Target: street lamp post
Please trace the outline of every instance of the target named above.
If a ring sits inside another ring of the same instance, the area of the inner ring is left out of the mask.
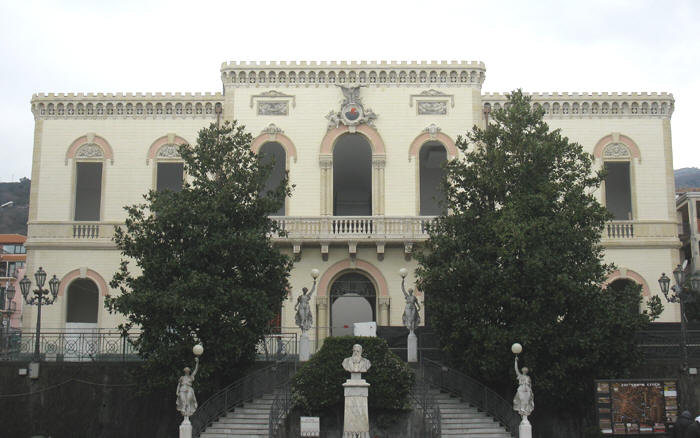
[[[681,352],[681,371],[684,375],[688,370],[687,341],[687,320],[685,312],[685,305],[695,299],[695,294],[700,291],[700,277],[697,273],[693,274],[687,280],[684,268],[679,264],[673,272],[676,285],[670,287],[670,278],[663,273],[658,281],[662,292],[669,303],[680,303],[680,314],[681,338],[680,342]]]
[[[40,360],[40,341],[41,319],[41,310],[43,305],[50,305],[54,303],[57,297],[60,282],[54,274],[49,283],[49,289],[43,289],[47,275],[43,268],[39,267],[38,271],[34,274],[36,282],[37,288],[32,291],[34,295],[29,298],[29,294],[31,287],[31,281],[25,276],[20,282],[20,288],[26,304],[37,306],[37,317],[36,334],[34,356],[34,361],[37,362]]]
[[[6,351],[9,352],[9,332],[11,321],[11,316],[14,311],[12,306],[15,293],[14,285],[8,280],[5,287],[0,286],[0,302],[2,314],[2,318],[1,319],[4,326],[4,339],[3,346]],[[8,321],[5,323],[5,318]]]

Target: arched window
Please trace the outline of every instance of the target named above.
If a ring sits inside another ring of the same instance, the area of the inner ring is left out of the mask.
[[[605,161],[604,165],[606,173],[605,182],[605,201],[606,207],[612,214],[614,220],[633,220],[630,174],[630,161]]]
[[[82,325],[87,324],[93,325],[97,324],[98,313],[99,295],[98,287],[91,279],[77,279],[70,283],[67,292],[67,301],[66,324],[78,324]]]
[[[271,141],[263,144],[260,148],[258,153],[261,163],[265,165],[272,164],[273,167],[263,190],[264,193],[277,189],[284,179],[286,170],[286,153],[282,145],[275,141]],[[286,198],[285,201],[273,215],[284,216],[285,212]]]
[[[363,135],[356,133],[352,134],[344,134],[339,137],[333,150],[333,214],[337,216],[372,215],[372,150],[370,144]]]
[[[637,286],[637,283],[630,279],[619,278],[608,284],[607,289],[612,292],[618,294],[622,292],[626,287],[631,286]],[[631,304],[627,311],[630,315],[635,315],[639,313],[639,303],[634,303],[636,304]]]
[[[442,185],[445,173],[444,164],[447,159],[447,153],[445,148],[440,142],[434,141],[429,141],[422,146],[419,153],[420,198],[420,215],[425,215],[429,216],[442,214],[444,212],[445,198]]]
[[[344,336],[353,334],[353,323],[376,321],[376,292],[373,283],[364,275],[357,273],[346,273],[334,281],[330,289],[331,319],[331,336]]]
[[[66,163],[68,159],[74,159],[74,190],[73,221],[101,221],[101,202],[102,196],[104,163],[106,159],[113,159],[111,147],[104,139],[94,134],[88,134],[74,141],[67,152]]]

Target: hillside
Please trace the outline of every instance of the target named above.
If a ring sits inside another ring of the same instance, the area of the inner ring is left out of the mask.
[[[700,188],[700,169],[694,167],[690,168],[683,168],[674,170],[675,181],[676,189],[689,188]]]
[[[4,183],[0,183],[0,206],[12,201],[12,205],[0,208],[0,234],[12,233],[27,235],[28,208],[30,187],[30,180],[26,178],[22,178],[19,182]]]

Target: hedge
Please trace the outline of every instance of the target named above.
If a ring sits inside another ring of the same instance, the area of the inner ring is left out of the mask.
[[[351,356],[353,344],[360,344],[363,348],[363,356],[371,361],[371,369],[361,376],[370,384],[368,400],[369,407],[393,410],[403,410],[410,409],[409,393],[415,379],[415,373],[398,356],[390,351],[384,339],[373,337],[359,337],[348,336],[327,338],[322,347],[296,374],[292,382],[292,389],[295,402],[308,414],[317,414],[328,408],[344,401],[343,384],[351,375],[342,368],[343,359]]]

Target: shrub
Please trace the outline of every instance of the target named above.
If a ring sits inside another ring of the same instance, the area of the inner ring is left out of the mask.
[[[353,344],[360,344],[363,348],[363,356],[371,361],[371,369],[362,376],[369,384],[368,407],[395,410],[410,409],[409,393],[415,378],[414,372],[396,355],[390,351],[384,339],[372,337],[348,337],[333,337],[326,339],[321,349],[301,368],[292,380],[292,389],[295,402],[308,414],[317,413],[344,401],[343,384],[350,376],[341,365],[344,358],[351,356]]]

